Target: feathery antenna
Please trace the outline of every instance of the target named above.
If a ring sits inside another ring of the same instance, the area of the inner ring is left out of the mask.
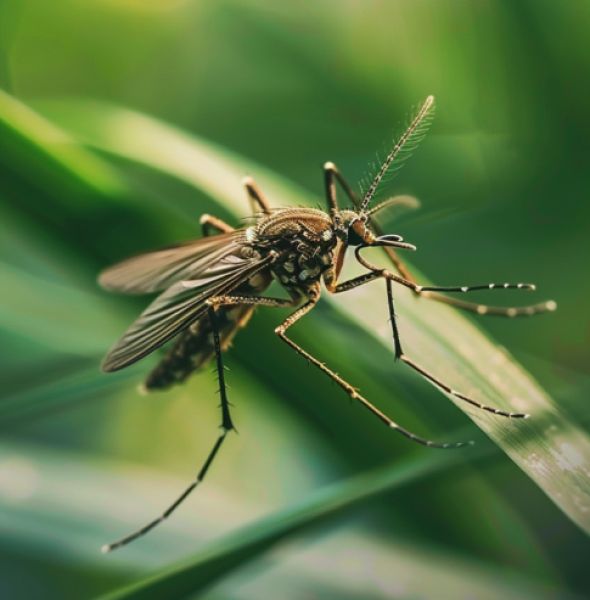
[[[426,99],[402,136],[393,147],[379,167],[363,197],[360,207],[360,211],[365,211],[375,194],[380,184],[387,175],[392,173],[392,165],[396,164],[399,168],[424,137],[428,131],[434,111],[434,96],[430,95]]]

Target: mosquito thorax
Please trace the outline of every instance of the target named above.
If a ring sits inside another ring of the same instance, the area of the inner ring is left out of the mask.
[[[278,210],[261,220],[256,226],[255,239],[251,238],[253,247],[264,254],[272,251],[275,255],[271,268],[275,277],[283,286],[300,294],[306,294],[309,288],[315,286],[325,272],[332,266],[334,258],[334,249],[338,242],[330,216],[324,211],[308,208],[290,208]]]

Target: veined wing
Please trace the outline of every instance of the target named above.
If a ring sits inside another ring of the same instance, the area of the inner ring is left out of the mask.
[[[162,345],[204,314],[208,310],[207,300],[218,295],[228,294],[253,275],[266,267],[273,260],[271,255],[256,259],[245,259],[233,255],[224,260],[224,265],[205,274],[199,279],[178,282],[156,298],[131,326],[109,352],[102,363],[103,370],[109,372],[121,369],[139,360]]]
[[[231,259],[245,239],[244,230],[237,230],[228,233],[207,237],[132,257],[104,270],[100,275],[98,281],[103,288],[129,294],[141,294],[165,290],[177,282],[198,279],[214,265],[217,271],[224,268],[232,269]],[[227,256],[229,260],[228,266],[224,260]]]

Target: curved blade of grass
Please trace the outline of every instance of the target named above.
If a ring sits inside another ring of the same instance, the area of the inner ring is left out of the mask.
[[[183,598],[202,591],[232,570],[253,560],[286,538],[322,525],[387,492],[410,484],[457,463],[460,453],[438,453],[408,460],[334,484],[318,492],[294,507],[286,509],[236,531],[224,538],[211,544],[189,559],[177,565],[117,591],[106,597],[110,600],[134,599],[139,600],[149,600],[163,598]]]
[[[459,598],[476,598],[480,600],[520,600],[558,597],[562,600],[573,600],[575,596],[562,589],[562,585],[538,584],[514,570],[485,564],[455,553],[397,540],[385,540],[377,534],[358,533],[354,527],[328,532],[311,544],[280,552],[281,561],[271,554],[259,563],[227,577],[200,596],[204,600],[215,600],[219,598],[251,599],[275,597],[277,589],[287,591],[284,597],[292,599],[307,598],[336,598],[340,600],[364,598],[413,598],[445,600],[455,600]],[[356,559],[349,560],[353,550]]]
[[[107,198],[119,195],[124,186],[107,164],[93,153],[83,148],[68,134],[12,96],[0,89],[0,164],[9,157],[11,169],[21,173],[25,178],[31,176],[31,169],[35,169],[35,181],[39,181],[39,175],[43,175],[43,183],[50,186],[56,184],[60,188],[67,188],[70,193],[77,194],[90,190]],[[80,202],[79,194],[75,201]]]
[[[309,195],[306,191],[287,181],[265,168],[207,140],[190,135],[178,129],[137,112],[109,106],[93,101],[76,102],[46,101],[42,104],[51,120],[61,123],[79,139],[101,150],[142,163],[189,183],[210,196],[239,218],[248,213],[245,192],[241,183],[246,174],[254,176],[259,184],[263,185],[265,193],[275,205],[296,204],[302,205],[309,202]]]
[[[0,261],[0,279],[4,291],[0,309],[0,328],[28,337],[57,351],[86,355],[91,354],[100,355],[124,326],[124,322],[112,311],[108,310],[109,302],[81,289],[36,276]]]
[[[36,385],[28,385],[26,389],[8,396],[0,394],[0,431],[8,431],[19,425],[29,423],[33,420],[61,409],[65,406],[74,404],[94,396],[112,392],[119,388],[131,378],[132,374],[127,375],[121,373],[112,378],[105,378],[93,363],[91,367],[69,368],[67,373],[48,381],[43,381]]]
[[[178,483],[151,471],[137,470],[137,466],[92,459],[76,452],[18,444],[1,444],[0,522],[3,528],[4,543],[11,544],[16,538],[33,557],[36,548],[50,548],[57,562],[73,568],[92,568],[111,573],[143,572],[160,565],[170,553],[179,555],[194,544],[194,516],[186,512],[179,515],[153,546],[134,545],[129,552],[113,555],[107,560],[96,551],[106,528],[118,529],[121,514],[133,509],[133,504],[127,505],[121,490],[132,479],[141,481],[146,495],[151,500],[169,486]],[[249,564],[266,550],[277,546],[284,538],[274,527],[284,528],[284,535],[310,533],[376,502],[381,495],[403,488],[432,475],[452,472],[457,455],[432,453],[350,479],[320,490],[304,503],[296,505],[246,527],[219,542],[215,542],[200,552],[190,568],[167,568],[159,597],[141,585],[128,586],[109,597],[151,597],[184,598],[187,590],[197,593],[223,579],[219,597],[230,597],[234,585],[231,575],[244,564]],[[367,560],[376,559],[369,573],[384,582],[402,584],[407,593],[430,598],[438,581],[454,597],[476,593],[479,598],[554,598],[558,586],[560,598],[571,598],[556,582],[549,588],[509,571],[503,571],[499,578],[497,568],[466,560],[460,556],[398,541],[393,543],[351,531],[347,528],[344,538],[355,543],[344,547],[343,534],[337,533],[325,542],[316,540],[311,550],[296,551],[300,560],[287,562],[289,577],[281,579],[317,580],[319,565],[329,565],[329,578],[363,587],[356,574],[342,571],[341,551],[346,547],[356,547]],[[211,512],[241,508],[235,498],[216,495],[210,496]],[[210,523],[202,522],[204,536]],[[262,584],[271,587],[277,579]],[[87,593],[92,594],[96,589],[90,586]],[[277,562],[270,556],[271,566]],[[326,554],[335,558],[331,563]],[[491,445],[485,451],[494,451]]]
[[[532,419],[515,421],[491,415],[450,398],[526,472],[566,515],[586,531],[590,532],[590,438],[576,424],[566,419],[552,400],[508,354],[491,341],[464,316],[446,306],[414,298],[400,289],[397,302],[406,352],[447,381],[452,387],[485,403],[505,409],[525,411],[532,415]],[[45,106],[47,113],[95,148],[145,164],[179,178],[209,193],[227,208],[242,215],[245,211],[239,181],[241,174],[254,174],[277,206],[310,199],[292,185],[228,151],[194,136],[189,136],[146,116],[113,106],[90,104],[77,101],[66,101]],[[385,310],[385,294],[382,284],[374,284],[331,299],[348,317],[361,324],[389,347],[391,342]],[[516,324],[525,332],[531,321]]]

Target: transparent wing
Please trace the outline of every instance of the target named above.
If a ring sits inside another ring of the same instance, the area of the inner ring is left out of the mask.
[[[257,272],[262,270],[271,260],[270,256],[259,259],[244,259],[234,256],[226,258],[218,268],[211,269],[199,279],[177,282],[155,299],[131,326],[109,352],[103,361],[102,368],[107,372],[119,370],[141,359],[159,347],[204,314],[208,307],[206,301],[212,297],[229,293]]]
[[[213,264],[220,268],[224,268],[223,259],[236,253],[244,239],[243,231],[238,230],[220,235],[208,237],[136,256],[110,267],[101,273],[98,280],[102,287],[109,290],[130,294],[150,293],[164,290],[180,281],[199,279]]]

